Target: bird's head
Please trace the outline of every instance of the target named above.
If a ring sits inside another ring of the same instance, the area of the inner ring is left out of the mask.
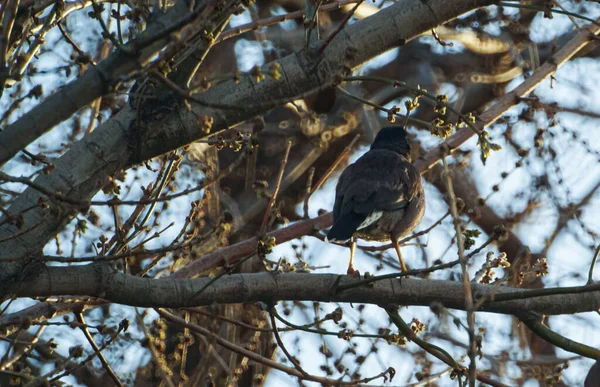
[[[403,127],[397,127],[389,126],[381,129],[376,136],[374,141],[371,146],[371,149],[384,149],[396,152],[410,160],[410,146],[407,137],[407,133]]]

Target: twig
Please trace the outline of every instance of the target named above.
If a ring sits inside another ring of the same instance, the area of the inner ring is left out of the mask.
[[[273,329],[267,328],[263,328],[248,324],[238,320],[222,316],[215,313],[208,312],[204,310],[200,307],[192,307],[190,308],[184,308],[184,310],[213,318],[222,321],[244,328],[250,330],[260,332],[273,333]],[[326,316],[325,318],[319,319],[311,323],[300,326],[300,328],[293,327],[285,328],[278,328],[278,332],[284,332],[291,331],[299,329],[309,328],[313,326],[322,324],[323,322],[328,321],[333,318]]]
[[[406,322],[399,315],[397,306],[391,305],[386,305],[384,308],[392,322],[409,341],[412,341],[427,352],[439,359],[453,368],[457,375],[460,387],[462,384],[462,377],[463,369],[449,353],[442,348],[435,345],[431,344],[417,336]]]
[[[308,15],[312,12],[310,16],[310,20],[306,21],[306,17],[304,23],[306,30],[305,48],[308,49],[312,41],[319,39],[319,27],[318,16],[319,10],[323,3],[323,0],[319,0],[316,6],[317,7],[313,6],[313,0],[305,0],[306,5],[306,9],[305,14]],[[314,29],[317,32],[313,35],[312,33]]]
[[[580,30],[581,28],[575,20],[575,18],[571,15],[568,12],[560,3],[559,1],[554,1],[556,2],[552,2],[557,6],[563,11],[564,11],[567,16],[571,21],[577,30]]]
[[[288,141],[284,156],[281,162],[276,184],[273,192],[267,206],[260,229],[259,234],[261,237],[266,231],[267,227],[273,206],[276,201],[284,171],[287,164],[292,144],[292,142]]]
[[[304,201],[304,214],[305,218],[308,218],[308,203],[311,197],[324,183],[328,179],[331,174],[337,167],[344,158],[344,157],[350,153],[355,143],[357,142],[361,135],[357,133],[355,136],[336,159],[333,164],[330,165],[326,171],[320,178],[315,186],[311,189],[308,185],[306,195]],[[314,168],[311,168],[312,174],[314,174]],[[309,175],[310,179],[312,183],[312,175]],[[309,174],[311,173],[309,170]]]
[[[384,308],[392,321],[405,336],[409,340],[414,342],[427,352],[431,354],[450,366],[453,367],[459,382],[459,386],[462,386],[462,382],[461,377],[465,369],[459,365],[447,352],[440,347],[434,345],[422,339],[415,334],[410,327],[400,316],[397,311],[397,306],[389,305]],[[493,380],[487,376],[477,372],[474,376],[480,381],[495,387],[508,387],[507,385]]]
[[[33,42],[29,42],[26,53],[25,51],[23,41],[21,44],[21,49],[19,55],[19,61],[15,62],[10,72],[10,77],[24,74],[26,69],[37,54],[45,41],[46,34],[54,27],[54,23],[61,12],[59,9],[59,5],[55,3],[45,19],[41,28],[35,34],[35,38]]]
[[[112,368],[108,363],[106,359],[95,342],[88,329],[87,325],[85,321],[82,313],[79,311],[75,313],[77,321],[81,324],[79,327],[95,352],[98,353],[98,357],[101,362],[109,375],[113,380],[117,386],[123,387],[124,386]]]
[[[82,361],[78,363],[73,367],[65,371],[59,375],[52,377],[48,382],[53,382],[63,377],[73,373],[76,370],[82,367],[98,355],[118,338],[119,334],[123,331],[128,327],[128,320],[122,320],[120,324],[116,333],[100,347]]]
[[[183,341],[181,344],[181,355],[180,376],[180,380],[177,387],[184,387],[185,382],[189,381],[189,377],[185,374],[185,366],[187,361],[187,357],[188,347],[191,342],[192,335],[191,337],[188,327],[184,327],[183,337]],[[185,316],[185,321],[189,323],[190,319],[190,313],[186,311],[184,314]]]
[[[75,302],[68,300],[64,302],[42,302],[14,313],[3,316],[0,320],[0,329],[6,329],[2,332],[7,336],[11,335],[24,324],[24,322],[30,321],[33,323],[38,323],[54,317],[102,305],[106,305],[107,301],[90,300],[80,301],[79,297]]]
[[[204,307],[192,307],[190,308],[184,308],[185,311],[187,311],[205,316],[221,321],[250,330],[258,332],[272,333],[274,329],[266,328],[262,328],[249,324],[243,322],[236,319],[230,318],[210,312],[206,311]],[[292,329],[283,328],[285,329],[279,329],[279,331],[287,331]]]
[[[239,105],[209,102],[201,99],[192,95],[191,94],[190,90],[185,90],[181,88],[176,84],[158,71],[150,71],[149,74],[160,80],[163,84],[187,100],[196,103],[201,106],[217,109],[246,110],[262,109],[265,110],[277,107],[298,99],[303,99],[331,86],[332,82],[326,82],[311,90],[289,97],[275,98],[263,103],[251,104],[246,103]]]
[[[62,21],[57,23],[57,26],[63,37],[82,58],[88,58],[91,65],[95,66],[96,62],[80,48],[77,44],[64,29],[62,25]]]
[[[11,34],[17,14],[20,0],[12,0],[8,1],[3,1],[2,8],[0,15],[1,30],[0,43],[0,74],[0,96],[5,86],[5,82],[9,77],[9,69],[10,67],[7,63],[7,55],[9,50]]]
[[[224,261],[230,264],[237,261],[248,254],[255,252],[260,238],[258,236],[221,249],[197,259],[171,275],[171,278],[178,278],[191,277],[200,272],[207,269],[222,265]],[[272,237],[280,244],[307,234],[316,229],[321,229],[330,226],[332,221],[332,215],[329,213],[318,217],[302,221],[289,226],[266,234],[267,238]]]
[[[351,152],[353,148],[355,143],[357,142],[361,135],[357,133],[351,141],[337,158],[333,164],[331,164],[324,174],[321,177],[315,186],[311,194],[317,191],[324,183],[329,177],[333,171],[334,171],[344,158],[347,155]]]
[[[276,340],[278,345],[284,353],[288,359],[295,367],[298,371],[302,373],[304,377],[310,376],[301,366],[298,360],[289,353],[280,337],[277,327],[275,318],[273,312],[269,310],[269,314],[274,336]],[[270,309],[274,309],[273,305]]]
[[[99,97],[91,103],[90,108],[91,111],[90,118],[86,132],[86,136],[90,134],[93,130],[95,121],[96,121],[99,114],[103,97]]]
[[[591,263],[589,271],[587,284],[591,284],[595,281],[593,281],[593,276],[594,270],[598,257],[600,254],[600,245],[599,245],[596,250],[593,258]]]
[[[121,2],[118,2],[117,5],[116,17],[117,31],[117,38],[120,43],[120,44],[124,44],[122,33],[121,20]]]
[[[117,260],[125,258],[144,256],[149,256],[188,249],[189,248],[199,243],[204,243],[204,239],[200,238],[197,242],[184,243],[173,246],[168,246],[156,249],[138,250],[131,251],[124,253],[112,255],[88,257],[78,257],[68,258],[60,256],[43,256],[41,261],[48,262],[60,262],[64,263],[81,262],[103,262]],[[199,260],[203,262],[198,268],[202,267],[203,269],[210,268],[221,265],[225,261],[231,264],[236,262],[241,258],[250,253],[254,252],[259,241],[259,237],[254,237],[237,243],[203,256]],[[295,223],[285,228],[275,230],[266,234],[266,236],[275,238],[278,243],[283,243],[307,234],[316,229],[322,229],[328,227],[331,221],[331,213],[327,214]],[[173,274],[174,278],[183,277],[182,273],[189,271],[185,268],[192,267],[196,267],[193,263],[183,269]],[[9,257],[0,259],[0,262],[9,261],[15,261],[23,258],[21,257]]]
[[[404,82],[390,78],[379,76],[349,76],[344,78],[344,81],[371,81],[390,84],[394,87],[400,87],[411,92],[416,96],[421,96],[426,97],[426,99],[437,105],[442,106],[449,110],[457,116],[461,118],[462,122],[464,122],[466,126],[472,130],[474,134],[478,135],[480,141],[488,142],[487,137],[483,136],[481,132],[466,116],[456,109],[450,104],[438,99],[436,95],[429,93],[425,89],[411,87],[405,82]],[[433,124],[429,123],[423,123],[427,128],[431,130]],[[409,112],[403,116],[408,122]],[[388,109],[386,112],[390,113],[392,109]],[[378,106],[371,103],[371,106]]]
[[[548,10],[553,13],[562,14],[569,16],[587,21],[597,26],[600,26],[600,23],[596,20],[581,15],[577,13],[551,8],[553,9]],[[502,6],[514,8],[517,8],[533,10],[539,12],[543,12],[546,10],[543,8],[535,5],[529,4],[521,4],[503,1],[499,3]]]
[[[424,387],[434,385],[436,384],[432,383],[437,381],[443,377],[452,373],[454,369],[453,367],[450,367],[438,373],[432,374],[431,374],[426,378],[418,382],[410,384],[404,384],[403,387]]]
[[[10,297],[10,298],[2,310],[0,310],[0,316],[1,318],[4,314],[15,300],[16,300],[16,297],[12,296],[14,297]],[[6,301],[5,297],[4,299],[3,297],[3,301]]]
[[[326,320],[324,318],[320,321],[312,324],[300,325],[295,324],[285,319],[275,311],[273,313],[276,318],[283,323],[289,327],[290,329],[303,331],[308,333],[312,333],[322,335],[334,336],[339,337],[340,331],[335,332],[326,330],[321,328],[312,329],[309,327],[313,325],[317,325],[321,322]],[[390,335],[383,334],[379,334],[357,333],[353,332],[351,336],[353,337],[370,338],[386,338]]]
[[[35,224],[25,229],[21,229],[19,232],[11,234],[3,238],[0,238],[0,243],[13,239],[20,237],[20,236],[30,232],[38,227],[42,224],[42,221],[40,221]],[[44,218],[45,218],[49,215],[44,215],[43,219]],[[23,259],[23,257],[20,258]]]
[[[16,372],[9,370],[2,370],[0,373],[2,373],[11,376],[21,379],[20,381],[22,384],[23,380],[27,381],[31,381],[35,380],[35,378],[29,375],[23,374],[25,373]]]
[[[141,221],[138,221],[138,218],[145,209],[145,205],[138,205],[133,211],[123,226],[120,226],[120,217],[116,214],[115,219],[117,233],[103,247],[103,255],[108,251],[109,255],[121,253],[133,239],[142,233],[147,227],[143,227],[150,217],[157,203],[152,203]],[[171,158],[168,163],[164,162],[160,172],[153,183],[143,193],[143,198],[151,199],[159,196],[171,176],[173,165],[176,161]],[[115,213],[118,207],[116,205],[112,207]],[[124,267],[127,268],[126,259]],[[182,161],[180,156],[179,161]],[[135,247],[130,250],[135,250]]]
[[[177,156],[173,154],[174,158],[170,158],[165,171],[162,179],[158,186],[153,191],[151,197],[160,197],[163,191],[168,184],[174,177],[174,171],[177,171],[183,159],[184,154],[183,153]],[[156,207],[157,202],[155,201],[149,205],[150,207],[142,219],[139,223],[137,228],[142,228],[150,218]]]
[[[343,29],[347,23],[354,13],[362,3],[365,0],[359,0],[355,5],[347,14],[338,27],[325,41],[318,50],[321,54],[329,44]]]
[[[520,290],[509,293],[497,294],[494,295],[490,302],[499,302],[517,300],[525,300],[525,299],[564,294],[579,294],[593,292],[600,290],[600,281],[589,285],[568,287],[546,288],[530,290]]]
[[[87,208],[91,206],[105,206],[128,205],[152,204],[153,203],[171,201],[169,200],[188,195],[195,192],[200,191],[219,181],[228,175],[243,161],[246,154],[242,153],[239,158],[226,169],[221,172],[215,179],[207,181],[203,181],[198,186],[170,195],[166,195],[154,198],[148,198],[137,200],[123,200],[113,199],[106,201],[87,201],[75,199],[50,190],[43,186],[27,178],[10,176],[0,171],[0,181],[6,181],[20,183],[28,186],[55,200],[64,202],[77,207]]]
[[[600,358],[600,350],[569,339],[555,332],[543,324],[540,317],[532,314],[527,316],[518,316],[519,319],[532,331],[537,335],[548,342],[566,351],[578,354],[582,356],[596,360]]]
[[[100,24],[101,28],[103,32],[103,37],[110,40],[117,49],[128,55],[134,54],[135,52],[134,46],[125,46],[117,39],[110,32],[109,28],[102,18],[102,12],[96,1],[97,0],[91,0],[94,11],[95,17]],[[109,23],[112,19],[110,17],[110,11],[109,14]]]
[[[446,182],[450,208],[454,222],[459,256],[462,272],[462,279],[465,292],[465,302],[468,322],[469,346],[468,355],[470,360],[469,369],[469,387],[475,387],[476,365],[476,351],[475,324],[474,304],[471,286],[467,269],[467,259],[464,253],[464,242],[457,204],[457,200],[454,192],[451,174],[444,156],[442,160],[446,177]]]
[[[256,253],[256,251],[254,251],[243,258],[239,260],[232,265],[226,260],[220,264],[224,267],[219,274],[211,278],[202,288],[195,292],[193,296],[196,297],[205,291],[207,288],[227,274],[231,274],[233,270],[246,261],[252,258]]]
[[[32,322],[31,325],[35,325],[39,326],[43,325],[48,326],[63,326],[71,328],[78,327],[84,327],[88,329],[94,329],[98,330],[102,329],[103,325],[93,325],[89,324],[70,321],[41,321],[39,322]],[[81,311],[76,311],[73,313],[77,313]]]
[[[225,1],[217,8],[214,3],[210,5],[206,3],[199,7],[198,20],[206,19],[205,25],[196,32],[187,36],[182,42],[183,48],[174,54],[172,61],[172,68],[179,68],[193,53],[195,57],[190,64],[193,64],[192,72],[196,72],[198,67],[202,64],[207,53],[214,45],[214,40],[222,31],[231,17],[231,12],[218,12],[224,9],[233,9],[228,7],[234,7],[235,0]],[[191,74],[186,70],[181,70],[184,82],[178,81],[176,82],[187,87],[191,81],[189,78]]]
[[[303,203],[303,208],[304,218],[307,219],[309,218],[308,212],[309,208],[309,200],[312,195],[312,183],[314,176],[315,172],[315,168],[314,166],[309,169],[308,174],[306,187],[305,191],[305,195]]]
[[[394,115],[405,119],[409,122],[421,125],[429,129],[433,125],[429,122],[417,119],[408,115],[393,112],[392,110],[384,107],[369,100],[355,95],[351,93],[339,86],[338,85],[337,89],[347,96],[358,101],[362,103],[389,114],[394,114]]]
[[[448,43],[441,40],[435,29],[432,29],[431,32],[435,40],[442,46],[447,46],[452,47],[454,44],[452,42]]]
[[[39,337],[45,329],[45,326],[40,326],[32,339],[28,345],[25,345],[15,351],[11,357],[10,352],[14,347],[19,336],[19,332],[17,333],[7,349],[6,353],[1,360],[0,365],[0,372],[8,369],[24,355],[33,349],[39,338]]]
[[[171,377],[173,372],[167,367],[165,362],[160,359],[161,356],[156,347],[153,341],[147,328],[142,315],[136,307],[137,317],[136,315],[137,324],[142,330],[146,339],[147,344],[151,354],[153,360],[159,373],[159,375],[163,382],[169,387],[175,387],[174,383]]]
[[[189,88],[198,70],[203,63],[210,50],[215,45],[209,43],[202,51],[200,56],[196,51],[194,58],[195,65],[186,79],[184,84],[186,88]],[[211,33],[213,37],[218,37],[222,32],[226,25],[228,25],[230,19],[234,15],[230,14],[225,17],[223,21],[216,26],[210,33]],[[181,62],[183,58],[178,58]],[[185,54],[184,58],[188,58]]]
[[[306,15],[304,10],[299,11],[292,12],[282,15],[274,16],[238,26],[228,30],[221,34],[221,36],[216,40],[215,45],[223,41],[244,33],[261,28],[287,21],[297,19]],[[326,12],[336,10],[341,8],[348,4],[356,3],[359,0],[344,0],[333,2],[323,5],[319,8],[319,12]]]
[[[271,359],[262,356],[258,354],[224,339],[221,337],[205,328],[195,324],[187,323],[182,319],[170,313],[163,309],[157,309],[157,312],[164,318],[179,325],[186,327],[195,332],[212,340],[221,346],[231,351],[247,357],[252,360],[283,372],[292,376],[321,383],[324,385],[356,386],[356,382],[342,382],[338,380],[315,376],[309,374],[306,376],[294,368],[285,366]]]

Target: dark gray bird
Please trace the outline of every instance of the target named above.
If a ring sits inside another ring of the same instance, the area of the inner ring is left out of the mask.
[[[351,253],[348,274],[354,274],[353,260],[357,237],[367,240],[384,241],[391,240],[397,253],[402,270],[406,270],[397,240],[409,233],[421,222],[425,209],[425,198],[420,175],[410,161],[410,147],[405,129],[399,127],[384,127],[377,135],[369,151],[344,170],[336,187],[336,194],[333,212],[333,225],[325,240],[333,242],[344,242],[351,241]]]

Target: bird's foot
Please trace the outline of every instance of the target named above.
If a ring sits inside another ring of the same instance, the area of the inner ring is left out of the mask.
[[[401,276],[400,278],[408,278],[410,277],[409,274],[407,274],[405,273],[409,271],[405,266],[405,268],[401,270],[402,275]]]
[[[360,279],[360,272],[352,267],[348,267],[347,274],[355,278]]]

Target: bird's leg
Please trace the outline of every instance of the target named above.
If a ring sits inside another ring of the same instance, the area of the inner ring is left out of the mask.
[[[351,239],[350,252],[350,256],[349,265],[347,270],[347,274],[352,275],[354,275],[356,272],[353,266],[353,261],[355,252],[356,242],[356,238],[353,236]]]
[[[400,249],[400,247],[398,243],[398,239],[396,238],[392,238],[394,247],[396,251],[399,261],[401,268],[401,269],[403,272],[407,271],[407,268],[405,264],[404,263]]]

